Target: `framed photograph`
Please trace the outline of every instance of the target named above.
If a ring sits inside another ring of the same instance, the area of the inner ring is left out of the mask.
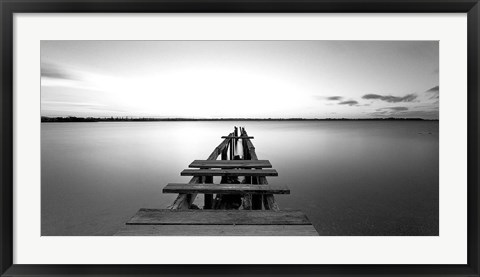
[[[63,1],[1,1],[2,42],[1,245],[0,276],[114,275],[145,276],[237,274],[242,276],[373,275],[478,276],[478,240],[479,72],[478,1],[277,1]]]

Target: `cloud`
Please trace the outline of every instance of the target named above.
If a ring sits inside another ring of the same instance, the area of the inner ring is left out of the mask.
[[[405,111],[409,109],[406,107],[396,106],[398,107],[388,107],[377,109],[378,110],[383,110],[398,111]]]
[[[105,88],[100,85],[107,83],[106,80],[110,81],[108,76],[89,73],[78,69],[75,69],[69,66],[56,64],[47,62],[41,62],[41,88],[52,87],[59,87],[73,89],[77,89],[95,91],[105,91]]]
[[[436,86],[431,88],[426,91],[425,92],[425,93],[433,95],[429,98],[432,99],[438,99],[439,97],[439,87],[438,85]]]
[[[385,107],[376,109],[371,115],[378,116],[387,116],[398,115],[400,111],[401,112],[404,112],[410,110],[406,107],[400,106],[396,106],[394,107]]]
[[[439,93],[439,87],[438,85],[434,87],[433,87],[426,91],[428,93]]]
[[[418,97],[414,94],[408,94],[402,97],[393,96],[389,96],[374,94],[367,94],[363,96],[362,99],[366,99],[369,100],[371,99],[384,101],[392,103],[403,102],[411,102],[417,98]]]
[[[351,106],[358,105],[358,102],[354,100],[350,100],[348,101],[344,101],[337,103],[340,105],[347,105]]]
[[[385,117],[408,118],[414,118],[435,119],[439,119],[439,113],[438,108],[434,108],[429,110],[410,110],[406,107],[398,107],[387,107],[378,109],[374,112],[370,113],[370,116]]]
[[[335,101],[339,101],[343,99],[345,97],[339,96],[319,96],[317,95],[312,97],[316,98],[314,99],[320,100]]]
[[[439,86],[437,85],[425,91],[425,97],[428,97],[428,99],[433,100],[431,99],[439,101],[438,100],[439,98]]]
[[[344,98],[340,96],[331,96],[326,98],[329,100],[333,100],[332,101],[338,100],[342,100]]]
[[[67,73],[67,70],[57,65],[49,63],[41,63],[41,77],[44,77],[56,79],[73,80],[77,80],[77,78],[72,74]]]

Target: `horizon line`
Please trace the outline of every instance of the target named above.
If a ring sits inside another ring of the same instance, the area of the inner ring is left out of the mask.
[[[348,117],[336,118],[303,118],[299,117],[279,118],[200,118],[178,117],[167,117],[125,116],[111,116],[99,117],[89,116],[85,117],[75,116],[41,116],[42,122],[46,121],[55,120],[73,121],[78,120],[83,120],[92,121],[96,120],[103,121],[243,121],[281,121],[285,120],[310,121],[333,120],[415,120],[438,121],[440,119],[435,118],[405,117],[379,117],[357,118],[353,117],[349,118]]]

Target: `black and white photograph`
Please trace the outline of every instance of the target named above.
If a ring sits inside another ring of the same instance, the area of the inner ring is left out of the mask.
[[[439,236],[439,41],[322,40],[42,40],[40,44],[41,166],[41,236]]]

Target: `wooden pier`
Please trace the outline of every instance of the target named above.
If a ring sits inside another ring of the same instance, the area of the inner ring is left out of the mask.
[[[296,210],[280,210],[274,196],[276,194],[290,194],[290,189],[285,185],[269,185],[266,176],[278,176],[278,172],[272,168],[270,161],[258,159],[252,142],[245,129],[235,127],[233,132],[226,136],[222,136],[223,140],[214,150],[206,160],[194,160],[189,167],[181,172],[180,176],[193,176],[189,183],[169,183],[163,188],[163,193],[175,193],[179,195],[168,209],[140,209],[125,225],[116,235],[121,236],[251,236],[318,236],[317,232],[304,213]],[[204,205],[201,209],[192,203],[198,194],[204,194]],[[222,179],[218,184],[214,184],[214,176],[218,176]],[[221,156],[221,160],[216,159]]]

